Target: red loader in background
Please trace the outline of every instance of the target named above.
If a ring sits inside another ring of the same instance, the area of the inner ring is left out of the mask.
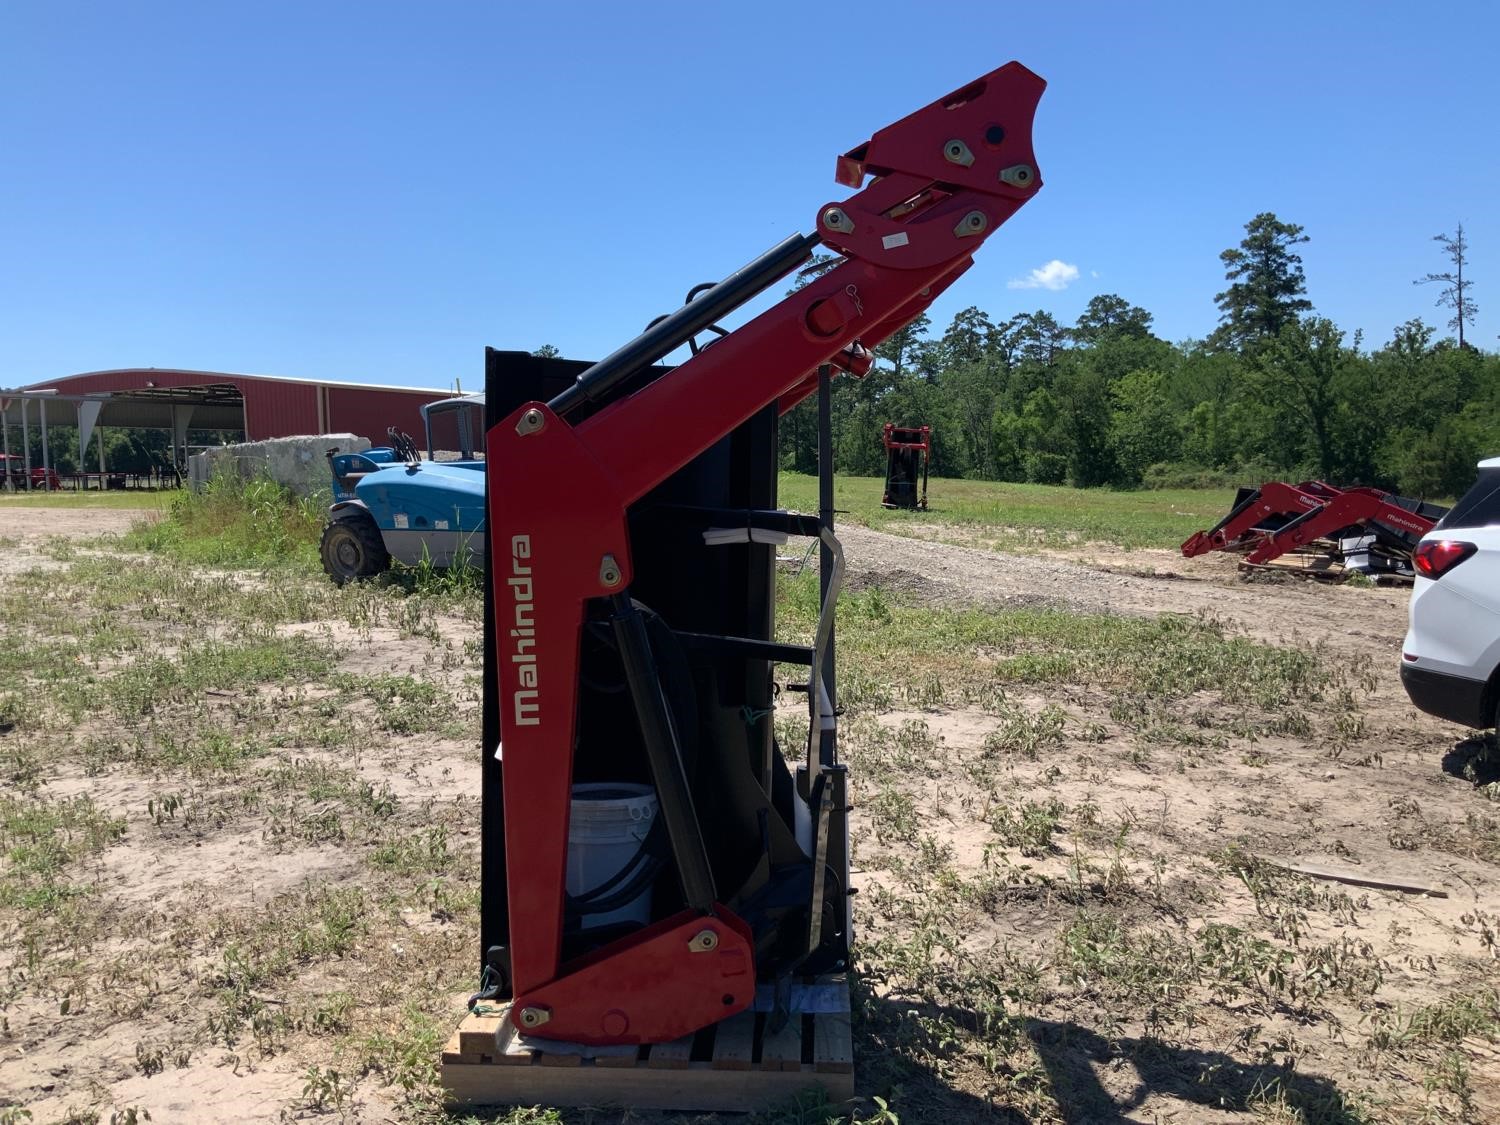
[[[1352,571],[1408,579],[1412,576],[1411,551],[1447,510],[1440,506],[1363,487],[1340,489],[1314,479],[1294,485],[1273,481],[1254,489],[1240,489],[1230,513],[1213,528],[1195,533],[1181,545],[1183,556],[1194,557],[1217,549],[1244,553],[1246,566],[1265,566],[1284,555],[1323,544],[1323,549],[1308,572],[1334,578]]]

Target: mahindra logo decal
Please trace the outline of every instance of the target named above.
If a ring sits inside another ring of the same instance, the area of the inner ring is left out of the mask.
[[[531,543],[529,535],[518,535],[511,538],[511,570],[507,583],[514,597],[513,626],[508,632],[511,639],[510,660],[517,670],[519,686],[512,695],[513,722],[514,726],[535,726],[540,724],[540,707],[537,664],[535,650],[534,595],[531,564]]]

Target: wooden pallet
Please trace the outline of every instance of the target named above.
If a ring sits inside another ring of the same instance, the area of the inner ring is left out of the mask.
[[[1247,572],[1278,573],[1335,584],[1347,581],[1354,572],[1345,569],[1342,563],[1326,560],[1299,561],[1297,557],[1292,557],[1289,561],[1277,560],[1261,564],[1253,564],[1243,560],[1238,564],[1241,570]],[[1375,585],[1383,587],[1412,587],[1413,579],[1407,576],[1390,572],[1374,575],[1372,580]]]
[[[767,1033],[766,1015],[749,1010],[673,1043],[602,1051],[592,1056],[535,1050],[519,1042],[508,1018],[509,1002],[479,1007],[484,1014],[467,1014],[445,1047],[439,1073],[450,1106],[518,1105],[619,1107],[680,1111],[758,1111],[788,1101],[804,1090],[820,1087],[834,1104],[853,1097],[853,1066],[847,980],[825,977],[819,984],[836,989],[840,1011],[793,1015],[779,1031]]]
[[[1257,564],[1242,559],[1239,563],[1239,569],[1244,572],[1277,573],[1332,583],[1340,583],[1348,579],[1348,573],[1341,562],[1324,556],[1291,554],[1275,560]]]

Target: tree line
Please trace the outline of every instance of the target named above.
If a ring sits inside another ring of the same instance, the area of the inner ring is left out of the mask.
[[[941,476],[1124,488],[1243,483],[1316,477],[1341,485],[1368,484],[1419,497],[1450,497],[1468,488],[1480,456],[1500,454],[1500,354],[1478,350],[1467,338],[1477,313],[1464,228],[1434,237],[1451,268],[1415,279],[1417,285],[1437,287],[1436,305],[1451,312],[1449,337],[1416,317],[1394,327],[1389,338],[1373,348],[1314,311],[1297,247],[1309,239],[1302,227],[1266,212],[1249,220],[1241,243],[1220,253],[1227,284],[1215,297],[1220,323],[1205,339],[1171,343],[1154,334],[1152,313],[1113,293],[1094,296],[1076,322],[1067,326],[1043,309],[997,321],[976,306],[962,309],[939,336],[925,313],[878,347],[876,365],[864,379],[838,378],[833,385],[833,440],[837,470],[862,475],[884,474],[883,424],[933,427],[933,472]],[[170,437],[165,431],[109,429],[104,440],[110,468],[139,472],[170,461]],[[810,398],[783,419],[780,435],[782,466],[807,473],[816,468],[816,402]],[[59,426],[50,431],[52,464],[67,473],[79,462],[75,428]],[[799,278],[799,286],[840,259],[822,254]],[[30,433],[33,464],[41,464],[41,435],[34,425]],[[12,451],[21,454],[19,427],[11,426]]]
[[[1227,287],[1215,296],[1220,324],[1207,338],[1172,344],[1154,335],[1152,313],[1115,294],[1095,295],[1075,323],[1067,326],[1043,309],[997,321],[976,306],[961,310],[938,336],[925,313],[877,349],[877,365],[864,379],[838,378],[833,391],[833,439],[838,471],[866,475],[883,474],[882,424],[933,426],[933,473],[956,477],[1127,488],[1240,483],[1316,477],[1341,485],[1368,484],[1414,496],[1451,497],[1472,483],[1476,459],[1500,453],[1500,354],[1482,352],[1465,339],[1476,313],[1463,230],[1436,238],[1454,268],[1417,279],[1418,285],[1438,285],[1437,305],[1452,311],[1450,338],[1417,317],[1395,326],[1389,339],[1372,348],[1314,311],[1297,247],[1309,239],[1301,227],[1264,212],[1246,223],[1244,240],[1221,254]],[[781,453],[784,467],[809,472],[816,467],[816,406],[808,400],[782,420]],[[839,260],[828,255],[804,272],[811,275]]]

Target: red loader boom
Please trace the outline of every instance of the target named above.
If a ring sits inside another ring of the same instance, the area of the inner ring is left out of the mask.
[[[1314,509],[1308,511],[1267,536],[1245,558],[1249,564],[1260,565],[1321,538],[1332,536],[1340,530],[1355,527],[1377,527],[1395,535],[1412,547],[1435,525],[1436,519],[1398,504],[1398,499],[1378,490],[1363,487],[1345,490]]]
[[[1338,490],[1320,481],[1306,481],[1295,486],[1277,481],[1264,483],[1260,488],[1242,490],[1228,516],[1212,529],[1197,532],[1182,544],[1181,550],[1185,557],[1194,557],[1215,550],[1223,550],[1255,543],[1262,538],[1261,532],[1268,532],[1267,521],[1282,523],[1282,517],[1295,518],[1320,508],[1325,501],[1340,494]]]
[[[615,353],[558,383],[556,362],[502,352],[488,376],[488,569],[484,939],[487,967],[505,978],[488,995],[514,995],[510,1018],[524,1035],[591,1045],[669,1042],[745,1010],[758,987],[847,964],[847,792],[836,749],[831,608],[842,560],[831,526],[831,477],[820,519],[774,509],[775,462],[775,416],[816,390],[823,408],[831,366],[862,375],[873,348],[924,310],[971,265],[975,250],[1041,187],[1030,131],[1044,81],[1012,62],[883,129],[838,159],[837,179],[856,194],[818,209],[815,235],[793,236],[660,320]],[[637,769],[659,800],[655,904],[648,922],[605,934],[578,916],[625,898],[626,870],[588,903],[566,888],[573,781],[620,781],[602,770]],[[774,555],[765,534],[816,535],[824,544],[824,608],[813,646],[780,645],[771,630]],[[836,267],[670,370],[652,365],[806,262],[820,242],[844,256]],[[773,664],[808,665],[809,742],[792,772],[772,742],[767,703]],[[735,520],[744,534],[741,547],[704,548],[719,533]],[[758,493],[742,482],[769,479]]]
[[[1229,514],[1213,528],[1195,533],[1181,545],[1183,556],[1192,557],[1216,550],[1243,551],[1247,565],[1262,566],[1283,555],[1319,540],[1334,540],[1337,550],[1323,561],[1343,563],[1339,568],[1314,567],[1312,571],[1322,576],[1337,576],[1349,569],[1393,577],[1411,577],[1410,555],[1420,538],[1444,515],[1446,508],[1362,487],[1339,489],[1320,481],[1304,481],[1294,486],[1281,482],[1268,482],[1256,489],[1241,489]]]

